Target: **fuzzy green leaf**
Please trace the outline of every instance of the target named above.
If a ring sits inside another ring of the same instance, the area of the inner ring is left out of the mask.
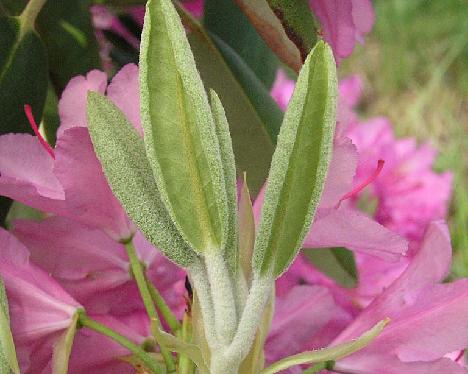
[[[170,259],[182,266],[190,265],[195,254],[179,234],[162,202],[146,155],[143,141],[119,109],[105,97],[95,92],[89,92],[88,97],[88,118],[89,128],[95,151],[101,163],[112,190],[122,204],[126,211],[148,240],[163,252]]]
[[[222,103],[215,91],[211,90],[210,95],[212,112],[216,128],[216,133],[219,141],[221,157],[223,166],[223,170],[227,202],[228,215],[227,219],[228,223],[228,228],[226,240],[225,257],[231,270],[236,271],[237,265],[238,240],[237,205],[236,174],[235,162],[231,139],[229,131],[229,126]]]
[[[0,279],[0,373],[7,373],[20,374],[20,369],[17,361],[14,343],[9,324],[8,301],[3,283]]]
[[[254,270],[263,273],[273,272],[278,277],[289,265],[296,255],[313,219],[323,188],[331,156],[335,122],[337,85],[336,68],[331,49],[325,42],[319,42],[308,57],[299,75],[295,90],[285,115],[273,158],[267,185],[261,219],[254,249]]]
[[[239,228],[239,251],[240,265],[244,273],[246,280],[250,283],[252,272],[252,260],[255,238],[255,225],[254,216],[251,198],[246,178],[246,173],[244,173],[244,178],[240,194],[239,208],[238,212]]]
[[[195,66],[195,62],[180,19],[170,0],[149,0],[147,5],[141,45],[140,64],[140,79],[142,122],[145,134],[144,139],[148,156],[162,200],[183,237],[193,246],[198,253],[221,250],[225,244],[227,227],[227,206],[222,163],[213,119],[205,90]]]
[[[310,364],[322,362],[338,360],[358,351],[370,344],[382,331],[389,322],[390,320],[386,319],[379,322],[373,327],[354,340],[331,347],[307,352],[303,352],[293,356],[287,357],[273,364],[269,367],[261,371],[260,374],[272,374],[277,373],[294,366],[305,364]]]

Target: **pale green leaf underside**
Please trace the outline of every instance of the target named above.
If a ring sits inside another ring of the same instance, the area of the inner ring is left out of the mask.
[[[254,249],[254,269],[263,273],[272,271],[275,276],[279,276],[289,265],[296,255],[313,219],[323,188],[331,155],[335,123],[337,83],[336,78],[336,68],[331,49],[325,42],[319,42],[309,55],[299,75],[296,87],[284,118],[268,179],[261,219]]]
[[[273,364],[269,367],[260,372],[260,374],[273,374],[294,366],[305,364],[310,364],[328,361],[336,361],[360,350],[364,348],[372,342],[382,331],[389,322],[389,320],[387,319],[377,323],[374,327],[364,333],[359,337],[349,342],[343,343],[333,347],[321,349],[314,351],[304,352],[293,356],[287,357]]]
[[[199,253],[220,248],[224,245],[227,226],[227,205],[220,151],[208,100],[200,78],[181,22],[170,0],[150,0],[147,4],[147,9],[142,36],[140,60],[140,77],[142,120],[145,136],[146,151],[163,201],[181,234]]]
[[[0,279],[0,373],[7,373],[12,372],[15,374],[20,374],[20,371],[16,356],[16,352],[13,339],[10,328],[9,322],[8,301],[3,283]]]
[[[119,109],[105,97],[97,93],[91,92],[88,95],[88,118],[89,128],[95,151],[102,165],[106,176],[113,192],[122,204],[127,213],[139,228],[148,240],[172,260],[182,266],[188,266],[193,260],[195,253],[179,234],[161,200],[145,150],[143,141]]]
[[[236,172],[236,167],[231,138],[229,131],[229,126],[223,106],[218,96],[214,90],[210,90],[210,100],[211,108],[216,130],[216,134],[219,142],[221,158],[223,167],[224,183],[226,192],[228,216],[227,221],[228,226],[227,230],[225,252],[225,257],[231,270],[235,272],[237,267],[238,240],[237,205]]]

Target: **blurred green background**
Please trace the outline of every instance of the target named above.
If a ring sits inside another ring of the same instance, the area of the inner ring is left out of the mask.
[[[372,32],[368,35],[364,46],[357,46],[352,57],[344,61],[341,67],[341,76],[358,72],[363,76],[365,87],[361,111],[364,117],[384,115],[391,119],[399,136],[413,136],[422,141],[428,141],[440,151],[436,169],[451,169],[455,175],[455,183],[449,221],[455,255],[453,263],[453,277],[468,276],[468,110],[467,106],[468,88],[468,0],[373,0],[376,13],[376,23]]]

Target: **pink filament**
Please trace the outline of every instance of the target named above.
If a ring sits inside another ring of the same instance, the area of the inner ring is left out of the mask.
[[[349,192],[342,196],[338,202],[336,206],[337,209],[340,205],[342,201],[346,200],[355,196],[376,179],[379,175],[383,168],[385,161],[381,159],[378,160],[378,161],[376,170],[365,180]]]
[[[41,144],[53,159],[55,159],[55,155],[53,150],[52,148],[43,137],[40,133],[37,125],[33,116],[31,107],[28,103],[24,105],[24,110],[27,117],[30,125],[34,132],[38,138],[38,139]]]

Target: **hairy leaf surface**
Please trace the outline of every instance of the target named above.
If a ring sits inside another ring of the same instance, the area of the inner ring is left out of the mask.
[[[130,217],[140,229],[147,239],[172,260],[182,266],[187,266],[191,263],[195,253],[183,239],[178,232],[162,202],[154,179],[151,167],[147,158],[143,141],[119,109],[105,97],[95,92],[90,92],[88,98],[88,120],[90,132],[95,151],[101,163],[112,190],[120,201]]]
[[[170,0],[150,0],[147,4],[147,8],[142,36],[140,60],[140,75],[142,123],[144,129],[147,154],[163,201],[182,236],[200,253],[219,250],[225,245],[227,228],[227,204],[220,151],[214,124],[207,97],[201,80],[195,66],[195,62],[181,22]]]
[[[278,277],[289,265],[296,255],[313,219],[323,188],[331,156],[335,122],[337,85],[335,64],[330,46],[320,41],[308,57],[299,75],[298,81],[290,103],[286,112],[273,159],[267,184],[259,229],[256,239],[254,253],[254,269],[263,273],[271,272]]]

